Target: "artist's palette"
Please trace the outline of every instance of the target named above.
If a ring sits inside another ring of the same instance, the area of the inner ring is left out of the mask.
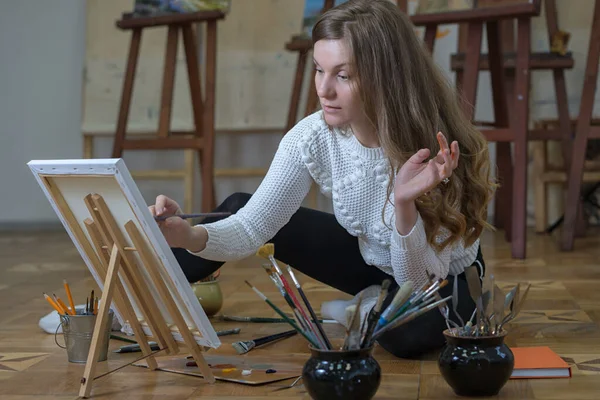
[[[249,385],[258,385],[290,379],[301,375],[303,366],[306,361],[305,358],[286,357],[285,359],[276,359],[272,357],[230,356],[210,355],[206,354],[205,358],[217,380],[227,381]],[[156,357],[159,370],[193,376],[202,377],[202,373],[197,366],[193,366],[193,360],[182,355],[174,356]],[[147,367],[145,360],[133,364],[134,366]],[[243,371],[251,371],[249,375],[245,375]]]

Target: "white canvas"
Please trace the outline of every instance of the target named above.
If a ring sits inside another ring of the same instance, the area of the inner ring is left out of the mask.
[[[125,238],[130,239],[123,225],[130,220],[134,222],[154,255],[164,278],[168,276],[172,279],[164,279],[180,311],[192,332],[197,331],[201,334],[193,336],[199,345],[215,348],[220,346],[220,340],[190,286],[129,172],[122,159],[80,159],[76,160],[32,160],[28,164],[40,186],[101,289],[103,284],[78,237],[44,182],[47,175],[58,188],[86,238],[90,240],[83,221],[91,216],[84,202],[84,198],[91,193],[102,196],[120,228]],[[153,282],[148,274],[144,271],[143,276],[146,286],[156,300],[160,299]],[[175,323],[162,302],[156,302],[167,323],[171,325]],[[134,299],[126,288],[128,296],[139,319],[144,318]],[[117,317],[123,327],[123,331],[129,334],[133,333],[130,326],[126,324],[122,316],[116,312]],[[181,335],[173,331],[173,338],[178,342],[183,342]],[[134,250],[133,254],[139,266],[144,266],[140,258]],[[149,326],[143,326],[146,334],[150,334]]]

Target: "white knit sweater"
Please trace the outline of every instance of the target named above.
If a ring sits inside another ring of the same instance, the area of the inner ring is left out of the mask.
[[[438,253],[427,243],[423,222],[419,214],[416,224],[406,236],[400,235],[395,228],[395,218],[394,207],[388,202],[385,206],[389,177],[389,163],[381,148],[368,148],[363,146],[352,133],[329,128],[320,111],[303,119],[283,137],[266,176],[247,204],[235,214],[220,221],[202,225],[208,230],[208,241],[204,250],[195,254],[206,259],[222,261],[236,260],[255,254],[259,247],[272,238],[290,219],[300,206],[314,180],[324,195],[332,199],[334,213],[338,222],[352,235],[357,237],[361,253],[366,263],[380,269],[393,277],[399,284],[411,279],[416,287],[425,283],[425,269],[440,278],[459,274],[476,259],[479,240],[467,248],[461,245],[456,245]],[[366,314],[374,304],[379,290],[377,285],[363,291],[362,315]],[[382,220],[382,211],[384,204],[386,225]],[[393,205],[393,196],[389,197]]]

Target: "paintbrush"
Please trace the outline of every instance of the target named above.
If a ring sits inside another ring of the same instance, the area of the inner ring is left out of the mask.
[[[388,323],[392,318],[395,314],[397,310],[401,307],[410,296],[413,290],[413,285],[412,281],[405,281],[402,285],[397,292],[392,301],[388,306],[383,312],[380,317],[375,330],[377,330]]]
[[[204,213],[188,214],[184,214],[164,216],[156,216],[154,217],[156,221],[163,221],[171,217],[178,217],[184,219],[200,218],[207,217],[224,217],[232,215],[232,213],[230,212],[214,212],[210,213]]]
[[[213,318],[218,320],[232,322],[262,323],[288,323],[285,319],[281,318],[263,317],[241,316],[218,315]],[[330,319],[318,319],[319,323],[337,324],[337,321]]]
[[[369,314],[366,322],[367,326],[366,331],[361,345],[364,349],[370,345],[371,338],[381,314],[381,310],[384,301],[388,293],[389,286],[391,285],[391,280],[385,279],[382,284],[380,293],[376,303],[372,310]]]
[[[267,259],[271,263],[277,274],[282,285],[285,290],[289,295],[300,311],[303,316],[308,320],[308,316],[304,312],[290,285],[285,278],[282,271],[279,267],[274,257],[274,243],[266,243],[258,249],[256,254],[261,257]]]
[[[280,333],[266,336],[260,338],[247,341],[239,341],[231,344],[238,354],[244,354],[248,352],[256,347],[264,345],[285,338],[293,336],[297,334],[297,330],[291,330]]]
[[[278,314],[283,318],[296,330],[305,337],[314,348],[320,348],[318,344],[305,333],[302,329],[297,326],[295,322],[288,317],[276,306],[261,292],[259,290],[246,280],[244,282],[264,301]]]
[[[266,272],[279,290],[281,294],[284,298],[292,310],[296,319],[298,323],[307,333],[311,331],[311,335],[317,334],[313,330],[310,324],[299,311],[297,306],[286,291],[279,276],[275,273],[271,265],[267,264],[262,266]],[[325,346],[318,337],[314,337],[321,343],[319,344]]]
[[[319,321],[312,307],[301,286],[295,275],[292,270],[292,269],[288,264],[287,268],[288,272],[298,291],[304,303],[312,318],[312,320],[316,326],[325,344],[327,349],[331,350],[332,346]]]
[[[417,317],[431,310],[448,301],[453,296],[449,296],[445,298],[430,304],[422,308],[416,307],[408,311],[404,314],[390,323],[377,330],[376,331],[373,336],[373,340],[375,340],[388,330],[396,328],[406,323],[411,321]]]
[[[257,255],[268,260],[274,268],[276,276],[278,277],[277,281],[281,283],[284,291],[287,292],[301,316],[305,319],[308,326],[308,330],[314,335],[323,347],[327,347],[323,339],[321,339],[317,329],[311,322],[294,293],[278,265],[274,257],[274,243],[266,243],[257,250]]]
[[[346,314],[348,318],[348,326],[347,337],[344,344],[343,348],[347,350],[355,350],[360,348],[361,333],[360,328],[360,308],[362,301],[362,293],[358,299],[356,305],[352,305],[346,308]]]

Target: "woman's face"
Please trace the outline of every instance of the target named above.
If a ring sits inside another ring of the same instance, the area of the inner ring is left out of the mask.
[[[351,76],[349,49],[343,40],[319,40],[314,45],[313,54],[315,69],[315,79],[316,91],[321,104],[326,122],[331,126],[338,127],[355,124],[363,114],[361,103],[358,93],[356,77]]]

